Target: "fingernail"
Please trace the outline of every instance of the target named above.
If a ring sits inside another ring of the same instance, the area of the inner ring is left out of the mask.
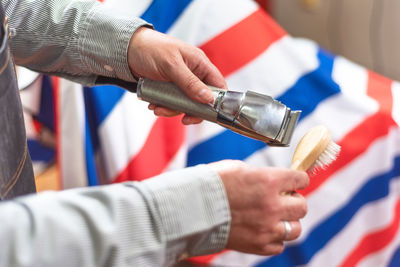
[[[198,94],[199,98],[205,101],[206,102],[211,103],[215,100],[214,99],[212,92],[208,89],[204,88],[200,90]]]
[[[182,119],[182,122],[184,125],[188,125],[190,123],[190,119],[188,119],[185,115]]]

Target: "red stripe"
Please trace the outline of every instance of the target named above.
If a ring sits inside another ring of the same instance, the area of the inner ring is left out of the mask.
[[[34,117],[32,121],[33,125],[34,129],[35,129],[35,133],[40,133],[43,128],[43,124],[36,119]],[[54,119],[54,125],[56,125],[55,122],[56,124],[56,119]],[[54,105],[53,103],[53,107],[54,109]]]
[[[181,116],[173,118],[158,118],[154,124],[150,132],[144,145],[137,155],[136,154],[123,171],[117,176],[113,182],[120,182],[128,180],[135,180],[140,181],[159,174],[167,167],[171,160],[176,154],[184,140],[185,130],[181,122]]]
[[[58,178],[59,190],[63,189],[62,165],[61,154],[62,156],[61,149],[61,139],[62,135],[60,129],[61,125],[60,114],[60,110],[61,108],[59,102],[60,78],[56,77],[52,77],[52,85],[53,99],[54,121],[54,129],[56,140],[56,160],[58,172]]]
[[[319,171],[310,181],[310,185],[305,189],[299,192],[305,195],[307,195],[314,191],[323,184],[336,172],[347,165],[367,150],[368,148],[375,140],[388,134],[391,127],[396,126],[396,123],[391,116],[393,102],[391,88],[392,82],[391,80],[369,71],[368,76],[368,85],[367,94],[377,100],[380,105],[378,112],[369,117],[351,131],[338,143],[341,147],[341,151],[336,161],[335,161],[324,170]]]
[[[368,92],[367,90],[368,95],[377,100],[380,106],[381,113],[382,112],[388,113],[391,117],[393,105],[393,98],[391,88],[393,81],[385,77],[375,73],[369,70],[368,75],[369,79],[368,80]]]
[[[201,46],[200,47],[217,67],[225,77],[244,66],[264,52],[270,45],[286,35],[286,32],[271,18],[261,8],[222,33]]]
[[[400,199],[398,199],[393,213],[394,217],[391,223],[385,228],[371,233],[365,236],[364,237],[357,246],[346,258],[340,266],[345,267],[355,266],[359,262],[368,255],[377,252],[387,246],[396,236],[400,226]]]
[[[190,262],[202,264],[200,263],[210,263],[213,259],[222,254],[230,250],[224,250],[222,251],[214,254],[201,256],[193,257],[188,260]]]

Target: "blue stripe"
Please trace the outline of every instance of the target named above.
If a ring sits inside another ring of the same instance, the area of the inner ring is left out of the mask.
[[[289,89],[277,99],[289,107],[294,110],[302,110],[302,114],[300,120],[307,116],[324,100],[340,92],[340,88],[332,78],[332,74],[334,59],[334,55],[320,49],[317,54],[320,63],[319,67],[312,72],[301,77],[293,87]],[[192,148],[189,152],[187,165],[191,166],[203,163],[207,163],[227,159],[238,159],[243,160],[258,150],[265,147],[264,143],[234,133],[231,131],[227,130],[207,140]]]
[[[107,101],[106,98],[101,98],[101,95],[108,95],[99,93],[97,94],[93,94],[94,90],[101,90],[101,88],[96,89],[84,87],[83,91],[85,107],[85,147],[86,169],[88,180],[88,185],[91,186],[98,185],[99,181],[97,172],[96,168],[95,155],[95,151],[100,147],[99,138],[97,128],[98,118],[103,115],[95,111],[96,104],[100,104],[102,100]],[[110,90],[110,97],[115,96],[121,89],[114,87],[116,88],[104,88]],[[100,105],[97,107],[101,107]],[[111,93],[114,92],[114,94]]]
[[[52,148],[46,147],[36,140],[28,139],[27,142],[29,153],[31,157],[32,161],[40,161],[48,163],[52,162],[55,158],[55,150]]]
[[[343,230],[356,213],[364,206],[372,202],[383,198],[389,196],[389,185],[392,180],[400,178],[400,156],[393,158],[393,168],[389,171],[380,175],[371,178],[354,196],[347,204],[331,216],[327,218],[316,227],[313,230],[304,241],[299,244],[287,247],[283,253],[277,256],[271,258],[257,265],[258,266],[294,266],[307,264],[316,253],[320,250],[336,235],[342,230]]]
[[[41,94],[40,105],[40,109],[38,114],[33,114],[33,117],[38,121],[48,128],[54,131],[54,120],[55,122],[54,113],[54,107],[53,86],[49,76],[45,75],[43,75],[42,79]]]
[[[99,181],[97,171],[96,169],[95,156],[91,134],[91,131],[87,116],[85,116],[85,154],[86,162],[85,160],[88,180],[88,185],[91,186],[99,185]]]
[[[88,112],[92,112],[93,115],[91,116],[94,122],[96,127],[99,127],[115,106],[122,97],[125,92],[125,90],[115,86],[105,85],[107,86],[98,86],[90,88],[86,88],[84,93],[85,97],[85,107]]]
[[[141,17],[148,22],[152,23],[157,31],[163,32],[167,32],[191,1],[192,0],[154,0],[146,11],[145,11]]]
[[[388,266],[389,267],[399,267],[400,265],[400,245],[394,253],[392,257]]]

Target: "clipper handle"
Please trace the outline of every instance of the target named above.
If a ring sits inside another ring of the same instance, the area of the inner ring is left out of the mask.
[[[192,100],[175,85],[171,83],[161,82],[148,79],[143,79],[141,78],[138,83],[137,92],[138,97],[142,100],[174,110],[207,120],[213,122],[217,122],[217,118],[218,114],[216,110],[210,105],[204,104],[199,103]],[[224,89],[214,88],[216,87],[209,86],[212,91],[217,94]]]

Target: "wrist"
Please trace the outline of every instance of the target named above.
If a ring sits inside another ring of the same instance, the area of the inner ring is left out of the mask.
[[[137,80],[142,76],[140,73],[135,70],[135,65],[136,65],[141,52],[146,45],[146,44],[143,40],[145,34],[149,31],[153,31],[152,27],[147,25],[143,25],[137,29],[132,35],[130,39],[127,51],[128,66],[133,77]]]

